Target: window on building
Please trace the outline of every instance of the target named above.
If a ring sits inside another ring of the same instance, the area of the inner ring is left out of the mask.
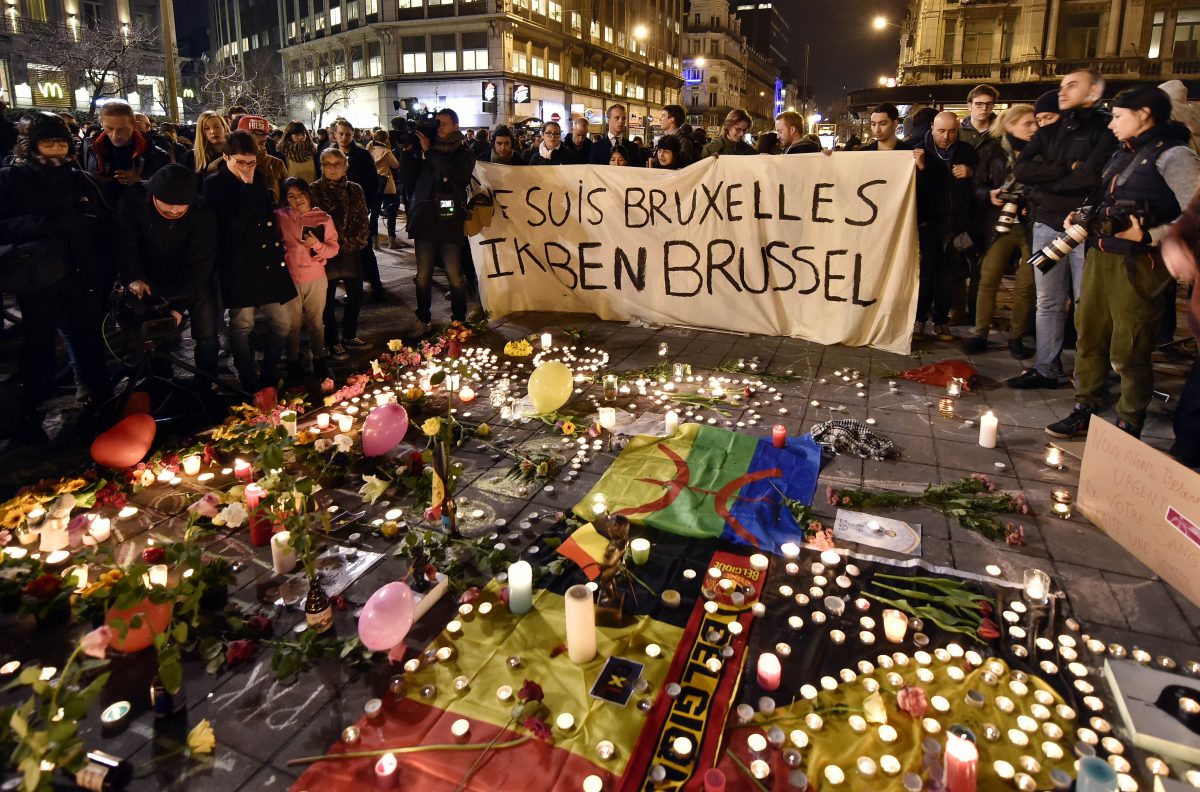
[[[259,34],[256,33],[251,36],[251,48],[256,50],[259,46]]]
[[[512,53],[512,67],[514,72],[522,74],[527,74],[529,70],[528,57],[524,50],[519,51],[514,49]]]
[[[600,26],[598,21],[592,21],[590,25],[590,38],[596,39],[600,37]]]
[[[548,14],[551,19],[558,22],[562,23],[562,5],[554,0],[550,0],[548,4]]]
[[[46,0],[25,0],[24,7],[25,7],[24,14],[27,19],[38,22],[45,22],[49,20],[46,4]]]
[[[402,70],[406,73],[422,73],[427,71],[427,63],[424,36],[402,37],[401,45],[402,53]]]
[[[296,36],[296,21],[288,22],[288,35],[290,40],[295,40]]]
[[[1093,14],[1072,14],[1065,17],[1063,45],[1060,49],[1059,55],[1064,58],[1071,59],[1084,59],[1097,57],[1100,34],[1100,13]]]
[[[545,15],[546,13],[546,0],[530,0],[531,6],[531,10],[535,13]]]
[[[690,103],[692,107],[698,107],[698,101],[699,97],[697,93],[693,92],[691,95],[691,101]]]
[[[351,63],[351,69],[350,71],[351,79],[362,79],[365,75],[365,63],[363,57],[363,48],[359,44],[351,47],[350,51]]]
[[[561,80],[561,66],[557,61],[551,60],[547,65],[547,75],[550,80],[560,82]]]
[[[340,25],[342,21],[342,10],[339,4],[334,4],[329,10],[329,23],[331,27]]]
[[[108,16],[107,4],[102,0],[84,0],[81,4],[82,19],[84,24],[93,28],[107,20]]]
[[[970,64],[989,63],[992,59],[995,31],[995,21],[991,17],[982,19],[968,19],[965,24],[962,62]]]
[[[424,0],[398,0],[398,8],[403,10],[408,9],[422,8],[424,4]]]
[[[617,79],[615,82],[615,93],[618,95],[622,95],[624,88],[624,81],[621,79]]]
[[[326,18],[324,15],[320,15],[315,18],[314,22],[315,30],[320,31],[325,30],[326,24]]]
[[[377,77],[382,76],[383,70],[382,47],[380,42],[375,41],[368,43],[367,51],[368,59],[368,77]]]
[[[1153,16],[1151,34],[1147,55],[1150,59],[1155,59],[1161,57],[1161,52],[1163,29],[1165,22],[1165,11],[1156,11]]]
[[[603,91],[606,93],[612,93],[612,79],[611,75],[604,74],[602,78]]]
[[[613,29],[609,26],[604,26],[604,42],[611,44],[614,42],[614,33]]]
[[[346,12],[346,18],[348,23],[353,23],[358,21],[359,17],[359,0],[351,0],[347,3]]]
[[[428,5],[432,7],[433,6],[440,6],[453,5],[453,0],[428,0]]]
[[[1177,12],[1175,33],[1172,53],[1172,57],[1176,59],[1200,57],[1200,9],[1181,9]]]
[[[710,42],[710,55],[721,55],[720,43],[718,39],[711,39]]]
[[[617,31],[617,47],[620,49],[625,49],[626,45],[626,38],[624,32],[620,31]]]
[[[580,86],[580,69],[575,66],[571,66],[569,70],[569,76],[570,84],[574,86]]]
[[[457,71],[457,50],[455,34],[432,35],[430,41],[431,47],[432,71],[436,72]]]
[[[717,92],[710,92],[709,99],[709,106],[714,107],[718,105],[718,96]]]
[[[378,14],[379,9],[378,0],[365,0],[364,10],[366,15],[370,16]]]
[[[545,59],[535,55],[531,59],[531,67],[530,72],[531,76],[540,77],[545,77]]]
[[[957,19],[952,17],[946,17],[943,21],[944,29],[942,43],[942,55],[941,59],[943,63],[952,63],[956,61],[956,43]]]
[[[590,90],[599,90],[599,75],[594,71],[589,72],[589,86]]]
[[[1002,43],[1001,60],[1007,63],[1011,63],[1013,55],[1016,17],[1010,16],[1006,16],[1003,21],[1002,26],[1002,34],[1003,38]]]
[[[569,16],[571,30],[576,31],[580,31],[582,28],[582,17],[580,13],[576,11],[571,11]]]
[[[462,69],[467,70],[481,70],[489,68],[487,33],[483,32],[462,33]]]

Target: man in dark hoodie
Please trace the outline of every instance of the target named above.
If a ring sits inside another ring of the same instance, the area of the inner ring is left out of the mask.
[[[99,184],[109,206],[117,206],[126,187],[149,178],[171,161],[169,155],[155,146],[145,134],[137,130],[134,112],[129,104],[114,100],[106,103],[99,109],[99,120],[103,130],[92,142],[86,153],[84,168]]]
[[[186,312],[190,319],[196,368],[214,378],[217,373],[218,348],[217,344],[218,312],[215,290],[214,272],[219,236],[216,217],[199,197],[195,174],[183,165],[171,164],[157,172],[148,182],[131,185],[122,197],[117,232],[117,254],[121,278],[131,292],[141,297],[151,296],[166,300],[179,321]]]
[[[1100,183],[1101,171],[1117,147],[1117,138],[1107,129],[1112,116],[1098,107],[1105,85],[1103,78],[1092,70],[1079,70],[1062,78],[1058,96],[1061,116],[1058,122],[1039,129],[1014,163],[1013,174],[1027,189],[1027,198],[1034,216],[1031,248],[1035,253],[1064,232],[1064,220],[1070,213],[1092,198]],[[1064,337],[1067,299],[1080,300],[1086,246],[1080,245],[1048,272],[1036,271],[1036,366],[1005,382],[1012,388],[1058,388],[1063,372],[1060,357]]]
[[[481,161],[507,165],[520,166],[526,164],[515,150],[512,131],[506,126],[502,125],[496,128],[492,136],[492,143],[490,151],[483,157]]]

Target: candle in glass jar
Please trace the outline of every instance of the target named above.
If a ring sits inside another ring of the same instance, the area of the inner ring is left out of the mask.
[[[202,460],[200,455],[193,454],[182,458],[182,469],[185,474],[190,476],[194,476],[198,474],[200,469]]]
[[[992,411],[988,410],[980,419],[979,446],[986,448],[995,448],[998,435],[998,420]]]
[[[1048,596],[1050,579],[1047,573],[1039,569],[1027,569],[1024,573],[1024,590],[1026,599],[1035,604],[1043,604],[1048,600]]]
[[[326,413],[318,413],[316,417],[316,422],[317,428],[323,430],[328,428],[330,424],[330,414]]]
[[[947,384],[946,391],[948,396],[953,397],[959,397],[961,394],[961,383],[959,379],[953,378]]]
[[[885,609],[882,614],[884,633],[887,640],[892,643],[901,643],[905,637],[908,625],[908,620],[907,615],[896,609]]]
[[[378,788],[385,789],[395,788],[397,777],[398,761],[393,753],[390,752],[385,754],[376,762],[375,767],[376,784]]]
[[[779,424],[774,424],[772,431],[772,436],[773,446],[776,448],[783,448],[786,446],[787,436],[787,429],[785,425]]]
[[[666,413],[664,420],[665,434],[669,436],[674,434],[677,431],[679,423],[679,413],[673,410],[671,410]]]
[[[596,656],[596,638],[594,604],[591,591],[585,585],[575,585],[568,589],[564,598],[565,607],[566,634],[568,654],[573,663],[580,664],[587,663]]]
[[[611,431],[616,423],[616,412],[615,408],[607,407],[600,407],[598,411],[598,417],[600,426],[604,429]]]
[[[548,332],[541,333],[540,341],[542,350],[549,350],[552,345],[552,334]]]
[[[975,792],[977,785],[978,750],[976,744],[951,732],[948,736],[944,754],[944,778],[943,782],[947,792]]]
[[[1045,446],[1045,462],[1048,467],[1055,468],[1061,468],[1063,465],[1063,450],[1053,443],[1047,443]]]
[[[290,532],[285,530],[273,535],[270,541],[273,571],[278,575],[286,574],[292,571],[297,565],[297,557],[295,551],[290,545]]]
[[[243,482],[248,482],[252,481],[253,475],[253,467],[251,463],[243,459],[239,458],[234,461],[234,470],[236,478]]]
[[[339,431],[345,433],[349,432],[353,429],[354,421],[353,416],[345,414],[338,414],[336,420]]]
[[[458,393],[461,402],[468,403],[474,401],[475,397],[475,391],[469,386],[463,386]]]
[[[509,599],[509,608],[512,613],[518,615],[526,613],[532,608],[532,567],[528,562],[521,560],[509,566],[508,571]]]
[[[773,691],[779,689],[781,678],[781,665],[777,655],[765,651],[759,657],[757,665],[757,676],[759,684],[764,690]]]

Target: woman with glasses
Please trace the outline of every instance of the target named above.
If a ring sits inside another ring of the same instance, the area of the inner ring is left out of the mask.
[[[562,144],[562,134],[560,125],[556,122],[551,121],[544,126],[540,145],[531,151],[527,164],[532,165],[560,165],[567,164],[569,159],[568,155]]]
[[[751,118],[745,110],[736,108],[729,112],[724,122],[722,134],[706,146],[703,152],[703,157],[736,155],[757,155],[755,148],[747,143],[744,139],[752,124]]]

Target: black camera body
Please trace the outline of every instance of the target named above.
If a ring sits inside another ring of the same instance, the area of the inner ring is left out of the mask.
[[[1028,263],[1036,267],[1044,274],[1049,272],[1062,258],[1066,257],[1077,247],[1087,239],[1094,215],[1094,209],[1090,206],[1083,206],[1072,213],[1075,219],[1071,227],[1066,229],[1061,235],[1052,240],[1043,248],[1037,252],[1029,259]]]
[[[1127,230],[1131,227],[1133,218],[1137,218],[1143,230],[1150,228],[1155,224],[1147,202],[1143,200],[1126,199],[1116,201],[1111,209],[1093,217],[1089,231],[1098,237],[1114,236]]]
[[[420,141],[416,133],[419,132],[431,141],[436,140],[438,132],[438,123],[435,114],[430,113],[426,113],[416,119],[412,120],[408,123],[408,131],[405,135],[404,142],[407,145],[420,146]]]
[[[1019,222],[1019,216],[1024,200],[1024,186],[1016,183],[1014,179],[1010,177],[999,189],[998,198],[1003,204],[995,225],[994,229],[997,234],[1008,234],[1012,227]]]

